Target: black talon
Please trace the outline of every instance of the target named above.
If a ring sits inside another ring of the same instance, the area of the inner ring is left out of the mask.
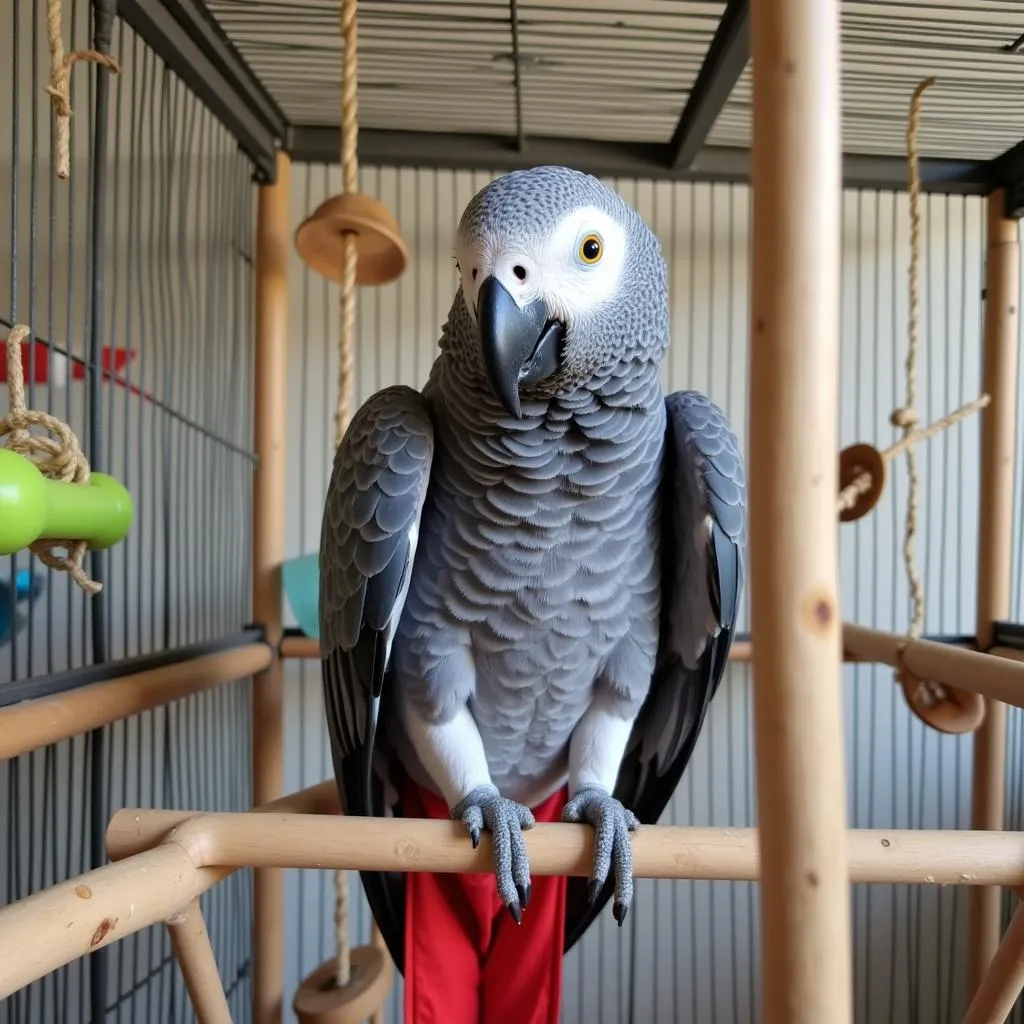
[[[519,902],[514,900],[507,903],[507,908],[517,925],[521,924],[521,910]]]
[[[613,903],[613,916],[620,928],[622,926],[628,912],[628,908],[626,905],[619,903]]]
[[[519,901],[522,909],[524,910],[528,907],[532,886],[531,884],[524,887],[517,884],[516,887],[519,897]]]
[[[475,849],[478,847],[480,840],[480,834],[479,830],[474,829],[471,833],[471,839],[473,848]]]
[[[595,879],[589,882],[588,887],[588,897],[591,904],[595,902],[599,895],[602,887],[602,883]]]

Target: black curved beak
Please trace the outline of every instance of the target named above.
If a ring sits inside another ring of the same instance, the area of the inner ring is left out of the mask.
[[[491,386],[507,412],[521,419],[520,386],[546,380],[557,371],[561,361],[564,328],[559,322],[549,319],[543,301],[538,299],[521,310],[506,288],[492,275],[481,283],[477,298],[477,315],[483,358]]]

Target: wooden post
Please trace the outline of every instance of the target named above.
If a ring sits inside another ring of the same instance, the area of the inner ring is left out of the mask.
[[[290,187],[290,158],[278,152],[275,184],[259,188],[256,255],[254,426],[255,450],[259,460],[253,488],[253,617],[263,627],[276,656],[270,666],[253,680],[252,721],[253,804],[261,806],[283,795],[283,663],[276,653],[282,634],[282,606],[280,567],[284,557],[287,336]],[[280,870],[264,868],[254,871],[253,1024],[280,1024],[283,1006],[284,916],[283,876]]]
[[[1017,404],[1020,251],[1018,221],[1005,217],[1005,194],[997,189],[988,198],[987,253],[983,388],[992,397],[989,406],[981,412],[979,522],[976,629],[978,648],[985,651],[993,645],[993,622],[1009,617],[1013,518],[1014,456]],[[974,738],[972,806],[972,828],[1000,831],[1004,826],[1006,755],[1006,704],[988,698],[985,719]],[[997,949],[1000,938],[1000,889],[985,887],[971,892],[968,922],[968,996],[975,994]]]
[[[838,608],[837,468],[841,171],[839,83],[839,16],[837,0],[765,0],[751,5],[751,51],[753,63],[753,244],[750,356],[749,487],[751,629],[758,638],[753,650],[754,698],[763,919],[763,1003],[765,1024],[850,1024],[852,1017],[849,886],[845,825],[846,796],[841,711],[841,620]]]
[[[962,1024],[1003,1024],[1007,1021],[1024,986],[1024,903],[1020,903],[985,975],[978,986]]]
[[[232,1024],[231,1014],[198,896],[183,911],[174,915],[165,922],[176,959],[184,980],[194,1013],[201,1024]]]

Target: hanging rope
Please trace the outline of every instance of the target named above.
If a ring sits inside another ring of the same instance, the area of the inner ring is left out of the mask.
[[[344,194],[354,194],[358,189],[358,101],[357,84],[358,74],[356,0],[341,0],[341,30],[343,54],[341,95],[342,99],[341,126],[341,158]],[[355,336],[355,290],[357,266],[356,240],[352,233],[346,232],[343,238],[343,275],[341,284],[338,395],[335,423],[335,447],[340,444],[352,413],[354,384]]]
[[[917,386],[917,354],[919,343],[919,270],[921,242],[919,200],[920,184],[917,141],[922,95],[937,79],[929,76],[914,89],[907,128],[909,195],[911,230],[911,256],[909,272],[909,306],[908,347],[905,367],[906,397],[904,406],[894,410],[890,418],[891,425],[902,428],[904,443],[912,435],[919,420],[914,406]],[[914,560],[914,542],[916,538],[919,488],[916,453],[909,442],[905,447],[908,475],[908,493],[904,532],[903,557],[914,610],[907,631],[908,637],[919,637],[924,625],[924,588]]]
[[[921,255],[920,179],[917,140],[923,93],[936,82],[936,77],[929,77],[917,85],[912,95],[907,129],[908,183],[911,231],[911,258],[909,272],[909,303],[908,348],[905,366],[906,394],[905,404],[892,412],[891,423],[904,431],[899,445],[904,447],[908,470],[908,492],[904,531],[903,556],[913,609],[907,630],[907,639],[919,637],[923,629],[925,614],[925,597],[924,588],[914,559],[919,501],[919,479],[913,441],[933,434],[987,405],[991,398],[986,394],[946,417],[932,428],[915,432],[918,416],[914,407],[917,383],[917,359],[919,343],[919,270]],[[950,697],[947,688],[932,680],[917,680],[916,697],[924,707],[932,707]],[[896,676],[913,681],[902,665]]]
[[[341,158],[344,194],[352,194],[358,191],[358,111],[357,0],[341,0],[340,29],[342,41],[341,109]],[[356,302],[355,292],[357,263],[356,240],[352,233],[346,232],[343,238],[343,273],[341,282],[338,387],[338,393],[335,417],[335,450],[340,445],[352,415],[354,388]],[[334,874],[335,892],[336,968],[335,983],[340,987],[350,981],[350,952],[348,936],[348,871],[338,870]]]
[[[73,51],[65,55],[62,34],[62,0],[47,0],[47,30],[51,61],[50,85],[46,88],[56,119],[55,159],[58,178],[67,179],[70,174],[70,120],[72,113],[70,102],[70,73],[75,62],[81,60],[103,65],[115,74],[120,72],[119,64],[113,57],[90,49]]]
[[[7,342],[7,373],[9,396],[9,411],[0,422],[0,437],[7,437],[6,447],[34,461],[45,476],[66,482],[87,483],[90,477],[90,468],[74,433],[65,423],[46,413],[27,409],[22,361],[22,343],[30,334],[30,327],[16,324],[11,330]],[[67,572],[77,585],[88,593],[97,593],[102,586],[85,575],[83,564],[87,542],[46,539],[30,544],[30,551],[49,569]],[[29,432],[32,427],[42,428],[54,437],[42,437]],[[56,553],[61,548],[67,553],[61,555]]]

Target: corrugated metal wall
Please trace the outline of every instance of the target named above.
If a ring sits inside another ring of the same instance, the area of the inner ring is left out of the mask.
[[[618,930],[608,913],[567,960],[563,1019],[569,1024],[616,1024],[631,1021],[743,1024],[757,1020],[759,920],[755,887],[747,883],[644,881],[626,929]],[[667,387],[699,387],[728,410],[742,438],[746,436],[749,190],[744,187],[614,181],[660,236],[671,271],[673,338],[665,373]],[[489,174],[367,168],[360,187],[391,207],[410,247],[411,265],[400,282],[360,293],[357,398],[393,382],[423,383],[456,286],[452,236],[461,210]],[[906,195],[852,191],[844,197],[841,444],[867,440],[885,446],[897,438],[887,416],[903,399],[908,306],[909,218]],[[881,827],[965,827],[969,824],[971,738],[945,737],[926,729],[909,713],[888,669],[849,666],[844,674],[849,803],[853,825]],[[963,1013],[964,890],[860,885],[854,888],[857,1020],[869,1024],[947,1024]],[[928,197],[922,264],[922,340],[918,408],[927,421],[976,396],[980,388],[984,223],[982,200]],[[337,292],[292,257],[292,352],[290,366],[289,556],[316,549],[330,459],[337,360]],[[922,498],[917,555],[927,587],[927,632],[973,633],[978,481],[978,423],[975,418],[932,441],[921,455]],[[756,825],[749,669],[734,666],[724,682],[688,772],[666,818],[674,824]],[[843,615],[861,623],[902,631],[908,623],[908,595],[900,554],[907,487],[905,469],[898,463],[879,507],[868,519],[841,528]],[[329,873],[289,873],[287,990],[333,950],[333,882]],[[288,789],[332,776],[322,718],[319,665],[290,665],[287,713]],[[293,173],[292,223],[341,187],[338,169],[300,165]],[[1016,781],[1023,774],[1024,716],[1012,716],[1010,765]],[[365,942],[370,921],[354,878],[353,939]],[[1008,803],[1017,828],[1024,824],[1022,786],[1012,779]],[[391,1021],[401,1020],[398,992],[390,1003]],[[1020,570],[1016,572],[1016,603],[1021,609]]]

